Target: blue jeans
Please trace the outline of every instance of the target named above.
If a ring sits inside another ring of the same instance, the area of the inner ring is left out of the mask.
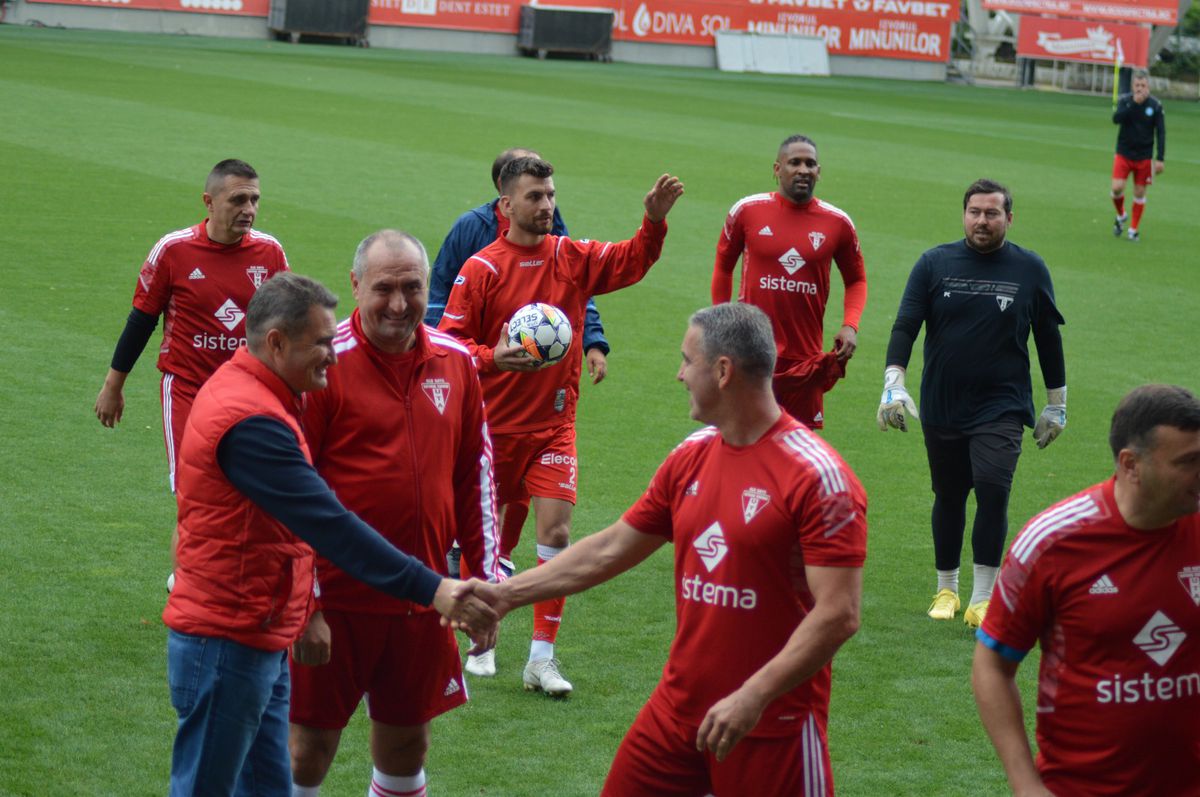
[[[288,718],[290,679],[286,651],[266,652],[225,639],[190,635],[169,630],[167,654],[169,690],[179,721],[172,756],[170,797],[291,797],[290,760],[288,750]]]

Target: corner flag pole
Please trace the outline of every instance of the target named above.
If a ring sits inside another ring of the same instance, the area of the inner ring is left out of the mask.
[[[1118,40],[1117,54],[1114,60],[1113,76],[1112,99],[1112,108],[1115,112],[1117,106],[1118,98],[1119,72],[1121,66],[1123,54]]]

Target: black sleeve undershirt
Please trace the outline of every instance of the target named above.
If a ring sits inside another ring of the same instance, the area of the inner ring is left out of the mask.
[[[130,312],[113,354],[110,368],[121,373],[129,373],[144,350],[158,323],[158,316],[149,314],[134,307]]]

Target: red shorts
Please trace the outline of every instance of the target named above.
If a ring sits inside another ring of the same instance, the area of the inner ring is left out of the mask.
[[[175,493],[175,479],[178,454],[186,422],[199,389],[199,386],[169,373],[164,373],[161,382],[161,402],[162,406],[164,439],[169,469],[169,483],[171,491]]]
[[[1114,180],[1124,180],[1132,172],[1136,186],[1148,186],[1152,184],[1153,176],[1152,159],[1130,160],[1119,154],[1114,155],[1112,176]]]
[[[531,496],[562,499],[574,505],[576,501],[578,470],[575,429],[571,424],[528,433],[506,435],[494,434],[492,438],[495,463],[495,478],[499,505],[525,501]]]
[[[656,692],[641,710],[619,747],[602,792],[602,797],[728,797],[751,795],[758,797],[831,797],[834,793],[830,760],[827,750],[825,729],[811,713],[800,736],[742,738],[723,762],[717,762],[711,752],[696,751],[697,726],[678,722],[660,702]]]
[[[826,391],[820,382],[814,379],[806,386],[799,389],[782,392],[777,386],[774,391],[777,402],[787,413],[810,429],[823,429],[823,397]]]
[[[463,704],[468,700],[455,633],[441,626],[438,613],[431,611],[405,615],[382,615],[324,610],[323,615],[331,630],[331,662],[318,666],[303,666],[290,659],[292,683],[290,721],[314,728],[339,729],[345,727],[365,693],[369,718],[387,725],[416,726]]]

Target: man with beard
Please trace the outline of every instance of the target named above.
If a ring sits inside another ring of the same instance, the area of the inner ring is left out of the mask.
[[[500,209],[512,222],[506,234],[466,260],[457,278],[438,328],[463,341],[475,358],[483,388],[489,432],[493,435],[498,506],[508,507],[531,496],[535,515],[538,564],[544,564],[567,548],[578,477],[575,435],[575,414],[581,371],[580,346],[588,297],[615,291],[640,281],[659,257],[667,230],[666,217],[683,191],[683,183],[664,173],[644,197],[644,216],[632,239],[614,243],[573,239],[552,234],[556,196],[551,163],[526,156],[509,162],[500,173]],[[560,364],[545,368],[508,339],[508,321],[516,310],[532,302],[546,302],[564,311],[573,331],[571,346]],[[561,622],[565,598],[557,597],[535,603],[533,637],[523,687],[563,698],[573,687],[560,673],[553,649]]]
[[[1012,218],[1012,197],[1004,185],[982,178],[968,188],[963,199],[965,239],[927,250],[914,266],[903,294],[887,350],[884,389],[877,415],[878,428],[906,430],[906,412],[918,418],[916,407],[904,386],[905,372],[917,333],[926,324],[921,392],[922,422],[934,496],[932,527],[938,588],[928,612],[931,619],[952,620],[959,608],[958,579],[968,494],[974,489],[977,506],[973,529],[974,587],[964,620],[971,627],[979,627],[986,613],[1002,556],[1007,530],[1007,505],[1025,426],[1031,426],[1039,449],[1053,441],[1066,426],[1066,388],[1063,349],[1059,326],[1065,322],[1056,306],[1050,274],[1040,255],[1005,240]],[[1028,340],[1032,329],[1048,401],[1034,424]]]
[[[778,357],[772,387],[781,406],[809,428],[823,428],[823,396],[843,374],[857,346],[857,328],[868,295],[865,268],[854,224],[844,211],[812,195],[821,172],[815,143],[803,135],[794,135],[782,141],[773,168],[779,191],[748,196],[736,202],[728,214],[717,248],[710,294],[714,305],[731,300],[733,269],[742,258],[742,279],[737,299],[760,307],[771,317]],[[843,322],[831,352],[823,352],[824,314],[829,295],[831,262],[836,262],[845,287]]]

